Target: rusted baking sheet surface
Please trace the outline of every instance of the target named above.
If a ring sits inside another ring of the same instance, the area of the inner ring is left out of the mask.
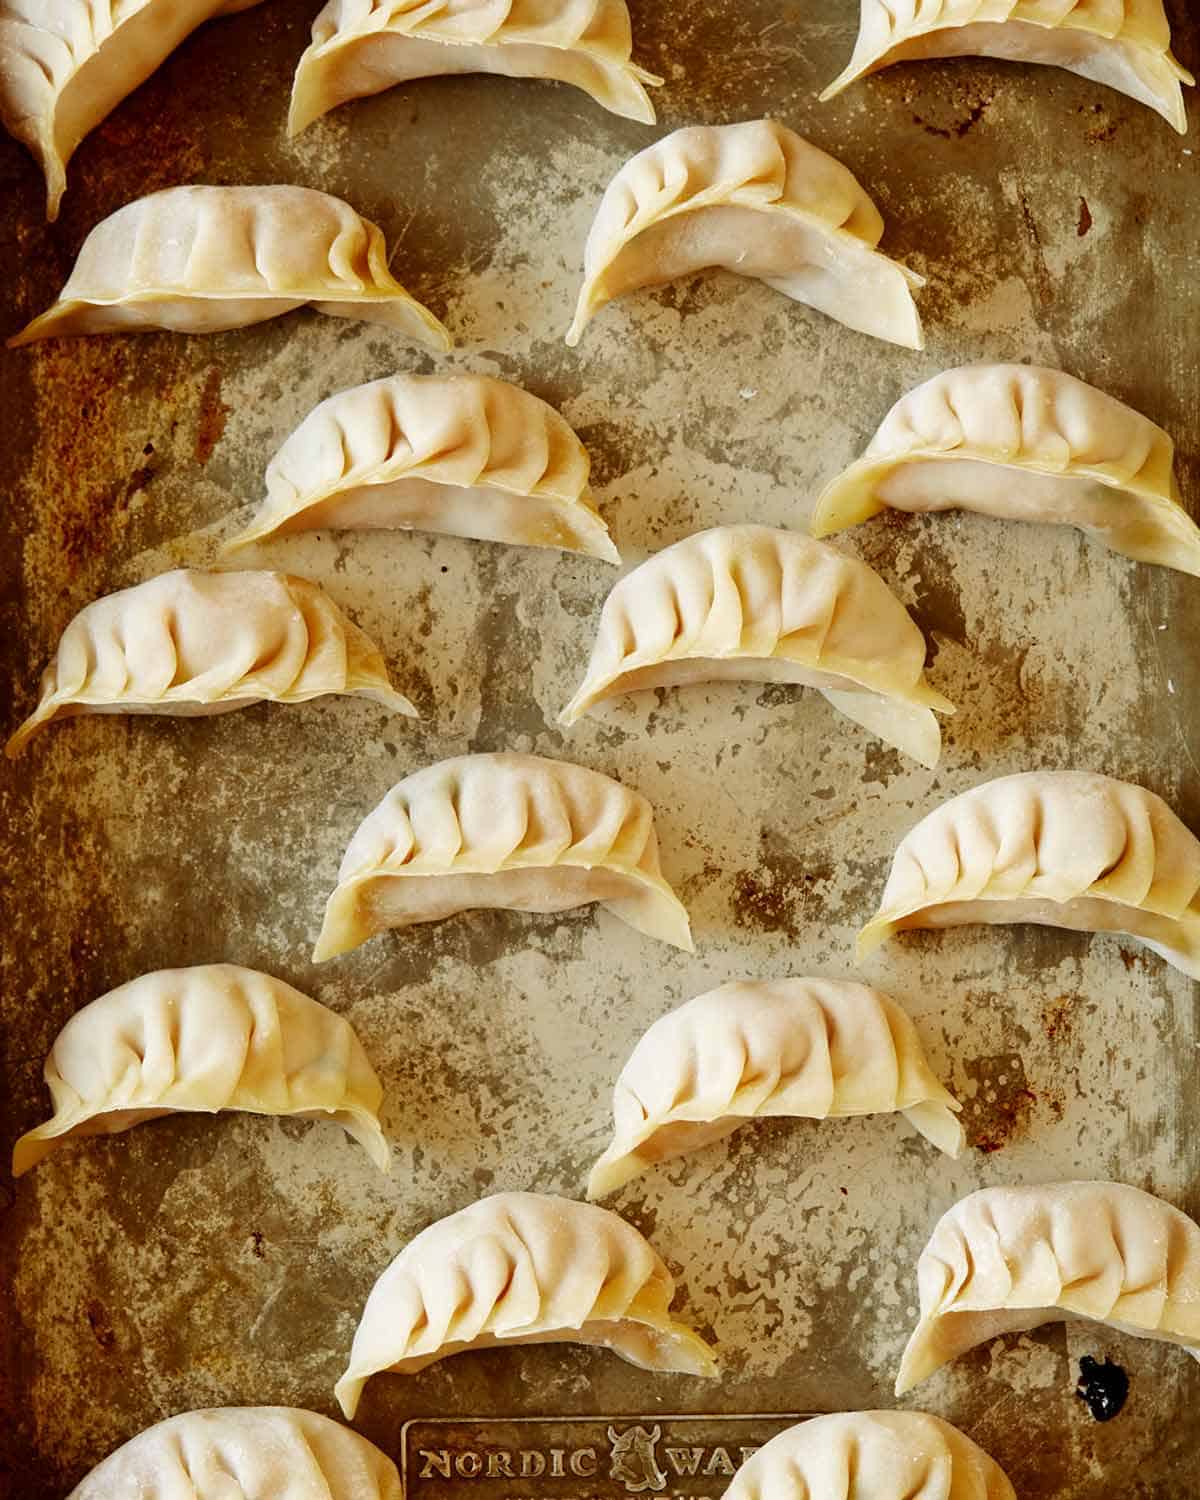
[[[0,1468],[21,1500],[55,1500],[108,1449],[166,1413],[210,1403],[284,1402],[328,1410],[361,1303],[378,1271],[417,1228],[485,1192],[512,1186],[576,1193],[605,1139],[610,1082],[639,1032],[673,1003],[734,975],[852,974],[852,933],[874,905],[894,842],[924,809],[987,776],[1038,765],[1088,767],[1144,782],[1200,828],[1197,581],[1130,564],[1071,533],[951,517],[879,520],[836,541],[882,570],[931,636],[934,683],[960,705],[936,774],[900,759],[810,695],[732,686],[622,702],[564,740],[553,719],[578,679],[611,572],[598,562],[418,535],[307,536],[245,556],[318,579],[377,638],[424,717],[415,725],[347,700],[194,721],[99,719],[53,729],[1,777],[5,1143],[44,1114],[41,1059],[65,1018],[102,991],[156,966],[228,959],[276,972],[350,1017],[383,1075],[397,1168],[386,1182],[336,1129],[239,1117],[177,1119],[64,1151],[2,1195],[3,1403]],[[853,335],[756,284],[720,274],[629,299],[603,314],[574,354],[563,343],[594,203],[621,160],[654,137],[565,88],[475,78],[417,84],[336,112],[288,145],[285,97],[316,1],[273,0],[196,35],[86,142],[73,163],[61,222],[44,227],[40,183],[21,149],[0,142],[0,250],[6,334],[50,301],[90,225],[139,192],[182,181],[294,181],[340,193],[386,229],[404,282],[448,322],[460,344],[438,367],[502,374],[558,404],[592,449],[600,502],[628,558],[725,521],[803,524],[818,485],[855,454],[898,393],[946,365],[988,357],[1057,364],[1127,399],[1177,435],[1189,502],[1200,507],[1200,130],[1181,140],[1146,109],[1063,73],[979,62],[895,68],[821,108],[814,96],[850,53],[852,0],[632,0],[640,62],[663,75],[662,128],[773,114],[845,160],[877,198],[889,223],[884,247],[926,275],[927,352],[913,355]],[[1075,1175],[1117,1176],[1200,1214],[1196,1121],[1200,1074],[1194,986],[1140,948],[1050,931],[971,929],[892,943],[863,972],[904,1001],[965,1112],[974,1150],[949,1164],[893,1117],[835,1123],[772,1122],[637,1180],[617,1200],[678,1273],[683,1315],[720,1345],[723,1382],[657,1379],[589,1350],[528,1348],[456,1360],[368,1386],[360,1427],[399,1458],[407,1420],[619,1414],[652,1432],[658,1412],[783,1412],[884,1405],[915,1304],[914,1261],[937,1214],[976,1185]],[[0,357],[5,729],[26,712],[57,632],[84,602],[182,560],[205,562],[259,494],[265,460],[309,407],[337,387],[433,362],[383,330],[303,313],[253,330],[194,340],[161,335],[51,343]],[[320,969],[307,958],[345,840],[400,775],[450,753],[502,747],[562,754],[630,780],[658,807],[666,870],[692,910],[699,950],[689,959],[590,911],[558,920],[487,914],[380,940]],[[1200,1368],[1176,1351],[1076,1325],[1050,1328],[965,1356],[916,1393],[917,1402],[960,1423],[1004,1464],[1025,1500],[1194,1497],[1200,1466]],[[1082,1354],[1114,1355],[1133,1381],[1125,1412],[1102,1427],[1072,1394]],[[1180,58],[1200,67],[1200,20],[1170,0]],[[561,1494],[612,1493],[581,1476]]]

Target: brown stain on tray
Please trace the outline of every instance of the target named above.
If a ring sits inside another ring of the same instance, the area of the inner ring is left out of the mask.
[[[89,575],[102,580],[126,539],[136,497],[150,486],[172,448],[173,425],[139,393],[140,374],[154,334],[135,337],[48,340],[17,352],[24,358],[36,395],[35,411],[40,420],[36,462],[23,478],[26,489],[45,497],[41,505],[41,528],[51,527],[57,544],[44,554],[62,567],[68,579]],[[168,411],[194,399],[187,388],[187,370],[177,341],[164,340],[153,352],[161,399]],[[45,547],[45,531],[38,529],[33,540]]]
[[[1029,1139],[1040,1124],[1063,1119],[1065,1100],[1062,1090],[1039,1082],[1036,1090],[1020,1055],[1013,1053],[972,1059],[965,1063],[965,1073],[974,1086],[964,1104],[964,1121],[971,1146],[985,1155],[995,1153],[1017,1142]],[[1047,1034],[1061,1042],[1062,1017],[1055,1011],[1046,1026]]]
[[[99,1298],[92,1298],[86,1303],[85,1316],[100,1349],[105,1354],[111,1353],[117,1345],[117,1337],[106,1307]]]
[[[771,834],[763,832],[760,859],[755,868],[739,870],[733,876],[731,902],[735,924],[741,928],[767,933],[780,933],[792,939],[798,938],[804,923],[814,918],[822,908],[822,890],[829,886],[835,872],[829,867],[811,865],[781,848]]]
[[[1070,1040],[1076,1023],[1077,1011],[1080,1002],[1077,997],[1070,995],[1061,995],[1046,1002],[1041,1009],[1041,1023],[1043,1032],[1048,1041],[1065,1046]]]
[[[943,124],[914,111],[912,116],[913,122],[930,135],[947,140],[961,139],[968,135],[985,117],[993,101],[991,95],[983,95],[968,101],[955,101],[962,113]]]
[[[1027,1132],[1039,1097],[1029,1086],[1022,1059],[1016,1054],[977,1058],[966,1063],[966,1075],[975,1085],[974,1096],[964,1104],[964,1118],[971,1146],[986,1155],[999,1151]]]
[[[221,400],[221,371],[219,366],[214,365],[209,368],[200,392],[195,442],[195,461],[201,465],[206,465],[225,430],[231,408]]]

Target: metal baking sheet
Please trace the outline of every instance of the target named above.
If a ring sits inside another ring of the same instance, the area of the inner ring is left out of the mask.
[[[577,1194],[606,1137],[608,1088],[637,1035],[670,1005],[735,975],[853,974],[852,934],[873,908],[895,841],[925,809],[990,775],[1036,766],[1092,768],[1144,782],[1200,828],[1197,712],[1200,584],[1111,555],[1072,533],[949,516],[881,519],[836,540],[883,571],[929,634],[934,683],[960,704],[939,770],[920,770],[804,693],[719,686],[621,702],[565,739],[553,722],[581,671],[611,571],[593,561],[419,535],[305,536],[245,556],[318,579],[377,639],[425,717],[416,725],[348,700],[200,720],[98,719],[52,729],[1,776],[5,1143],[46,1113],[40,1062],[65,1018],[106,989],[157,966],[229,959],[278,973],[352,1019],[382,1075],[397,1166],[387,1181],[333,1128],[239,1117],[179,1118],[64,1151],[1,1196],[0,1474],[23,1500],[55,1500],[110,1449],[159,1417],[202,1404],[288,1402],[327,1411],[363,1300],[377,1273],[416,1229],[486,1192],[517,1187]],[[40,182],[22,149],[0,141],[0,260],[4,334],[50,302],[90,226],[138,193],[178,182],[294,181],[339,193],[386,229],[400,276],[455,332],[458,349],[436,366],[514,378],[560,407],[592,450],[599,500],[627,559],[726,521],[803,525],[817,487],[855,454],[901,391],[948,364],[992,357],[1065,367],[1141,408],[1177,436],[1185,496],[1200,506],[1200,136],[1179,138],[1145,108],[1065,73],[977,61],[897,67],[821,107],[814,96],[849,55],[857,7],[848,0],[632,0],[639,61],[662,74],[661,128],[773,114],[849,164],[885,211],[886,249],[926,275],[927,352],[913,355],[854,335],[756,284],[720,274],[628,298],[602,314],[576,353],[562,345],[597,197],[623,158],[655,137],[564,87],[475,78],[418,83],[337,111],[291,144],[283,136],[286,95],[315,1],[273,0],[197,34],[78,151],[60,223],[44,226]],[[522,1348],[457,1359],[368,1386],[359,1427],[400,1459],[406,1421],[624,1415],[652,1432],[658,1413],[731,1415],[891,1405],[890,1384],[915,1308],[914,1261],[937,1214],[979,1184],[1114,1175],[1200,1214],[1195,1121],[1199,1042],[1194,985],[1135,945],[1033,928],[903,937],[861,970],[911,1009],[937,1068],[964,1101],[973,1148],[954,1165],[892,1118],[764,1124],[629,1184],[615,1203],[667,1257],[682,1287],[677,1310],[719,1345],[721,1382],[652,1377],[595,1350]],[[248,331],[191,339],[161,335],[56,342],[2,355],[1,657],[8,729],[32,706],[38,674],[68,618],[91,598],[184,561],[206,563],[260,493],[264,462],[307,409],[337,387],[435,363],[386,331],[303,313]],[[657,806],[665,867],[694,918],[694,958],[651,943],[594,910],[553,919],[489,913],[378,940],[322,968],[307,959],[345,841],[395,779],[446,754],[505,747],[562,755],[629,780]],[[1194,1497],[1200,1472],[1200,1368],[1176,1351],[1078,1324],[1005,1340],[958,1360],[911,1399],[961,1424],[1006,1467],[1024,1500]],[[1082,1354],[1113,1355],[1133,1382],[1125,1411],[1099,1426],[1072,1392]],[[1181,60],[1200,68],[1200,21],[1185,0],[1167,0]],[[580,1480],[579,1494],[627,1493],[617,1481]]]

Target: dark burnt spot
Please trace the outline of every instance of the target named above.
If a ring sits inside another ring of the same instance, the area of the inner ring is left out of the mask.
[[[1079,200],[1079,210],[1077,222],[1077,236],[1081,238],[1086,237],[1093,226],[1094,220],[1086,199],[1081,196]]]
[[[1145,229],[1154,222],[1158,209],[1158,205],[1151,193],[1139,192],[1130,193],[1130,207],[1133,212],[1134,223],[1141,229]]]
[[[250,1245],[251,1253],[256,1260],[266,1260],[266,1252],[264,1235],[259,1230],[252,1230],[250,1234]]]
[[[429,639],[433,632],[434,620],[432,598],[432,587],[427,584],[422,586],[412,600],[411,607],[417,620],[416,633],[423,639]]]
[[[1039,1096],[1029,1087],[1022,1059],[1016,1054],[1002,1054],[966,1062],[967,1075],[977,1087],[964,1106],[964,1120],[972,1145],[986,1155],[1000,1150],[1027,1132]]]
[[[798,937],[797,915],[795,909],[798,896],[790,882],[778,882],[772,873],[741,871],[734,877],[734,899],[735,921],[739,927],[770,931],[782,931],[792,938]]]
[[[411,662],[407,662],[393,674],[393,679],[417,709],[422,719],[430,719],[436,714],[439,696],[430,674],[422,667]],[[447,685],[443,685],[444,698]]]
[[[706,855],[700,871],[685,877],[679,888],[685,902],[706,889],[721,882],[725,874],[725,868],[719,861]],[[693,848],[700,847],[693,837],[686,837],[682,840],[686,847]],[[670,767],[661,767],[665,772]]]
[[[1128,1398],[1130,1382],[1124,1369],[1108,1358],[1101,1362],[1086,1354],[1080,1360],[1080,1378],[1074,1394],[1086,1404],[1093,1419],[1098,1422],[1109,1422],[1120,1413]]]
[[[1112,140],[1119,128],[1122,120],[1110,116],[1104,104],[1096,102],[1082,112],[1090,114],[1093,118],[1093,123],[1089,125],[1085,131],[1085,140],[1091,144],[1101,144]]]
[[[1156,960],[1145,950],[1128,948],[1122,945],[1118,950],[1120,958],[1126,972],[1146,971],[1156,968]]]
[[[967,634],[966,618],[958,586],[950,569],[942,571],[930,560],[923,560],[922,570],[916,585],[916,596],[910,611],[928,638],[937,633],[959,643],[965,643]]]
[[[1073,1031],[1077,1003],[1073,996],[1061,995],[1043,1004],[1041,1016],[1042,1030],[1049,1041],[1066,1041]]]
[[[758,707],[773,710],[796,702],[804,690],[790,684],[769,684],[764,686],[754,699]]]
[[[739,871],[734,877],[732,904],[735,924],[740,928],[765,932],[780,932],[792,940],[798,937],[802,920],[816,916],[822,904],[821,890],[834,878],[831,867],[809,866],[774,845],[770,835],[763,833],[759,864],[756,869]]]
[[[973,1144],[981,1153],[989,1154],[1002,1149],[1009,1144],[1012,1138],[1023,1131],[1037,1097],[1031,1090],[1020,1090],[1008,1100],[1002,1108],[991,1112],[991,1129],[986,1133],[975,1137]]]
[[[140,491],[145,489],[155,474],[155,469],[149,464],[136,466],[131,472],[124,486],[123,505],[127,506],[132,497]]]
[[[645,433],[633,428],[625,421],[598,420],[575,428],[591,459],[590,477],[593,488],[601,489],[618,479],[645,461],[647,452]]]
[[[657,1227],[657,1208],[650,1204],[644,1198],[631,1205],[622,1207],[622,1216],[632,1222],[647,1239],[652,1239]]]
[[[201,391],[195,443],[195,459],[201,465],[207,464],[214,450],[224,433],[230,409],[221,399],[221,371],[215,364],[208,371]]]
[[[992,102],[992,95],[981,97],[965,105],[965,111],[957,118],[950,119],[944,124],[926,117],[914,111],[912,116],[913,122],[929,134],[945,140],[960,139],[968,135],[985,116]]]
[[[887,787],[894,778],[902,774],[910,763],[898,750],[872,738],[863,745],[863,762],[860,780],[865,785],[876,785]]]
[[[101,956],[103,949],[102,941],[98,941],[96,934],[86,931],[74,930],[69,938],[68,948],[72,966],[77,970],[85,968]]]
[[[85,1314],[97,1344],[104,1353],[110,1353],[116,1346],[117,1340],[107,1309],[99,1299],[93,1298],[86,1304]]]
[[[725,300],[734,294],[729,286],[723,286],[710,275],[700,274],[687,277],[655,289],[652,294],[660,305],[677,312],[682,320],[702,311],[718,300]]]

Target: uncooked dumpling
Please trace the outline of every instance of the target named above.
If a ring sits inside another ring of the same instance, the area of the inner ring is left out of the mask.
[[[582,685],[560,719],[573,724],[599,701],[630,692],[720,680],[788,683],[816,688],[837,710],[930,768],[939,762],[942,735],[932,709],[951,714],[954,707],[925,681],[925,637],[899,601],[872,568],[802,534],[743,524],[698,533],[658,553],[617,582],[603,607],[594,650]]]
[[[186,186],[163,190],[126,205],[99,223],[85,239],[70,276],[55,304],[9,341],[10,348],[48,337],[164,329],[187,333],[208,333],[253,325],[310,304],[320,313],[386,325],[439,351],[451,347],[450,336],[440,322],[391,276],[383,233],[338,198],[299,186]]]
[[[567,343],[576,345],[589,321],[610,301],[640,287],[656,286],[710,268],[722,268],[757,279],[858,331],[914,349],[923,348],[921,325],[911,292],[924,280],[877,251],[884,223],[871,199],[844,166],[788,129],[768,119],[720,127],[693,126],[675,132],[633,157],[615,176],[604,195],[585,249],[585,278]]]
[[[961,1108],[931,1071],[912,1021],[894,1000],[878,991],[851,982],[816,979],[787,979],[761,982],[731,982],[695,998],[657,1021],[642,1037],[620,1073],[613,1095],[614,1139],[591,1173],[587,1196],[602,1198],[659,1162],[684,1155],[731,1134],[752,1119],[789,1116],[823,1119],[902,1111],[917,1130],[950,1155],[959,1155],[964,1133],[953,1113]]]
[[[278,572],[176,570],[96,601],[74,617],[61,638],[54,658],[43,674],[39,706],[8,741],[7,755],[17,756],[34,733],[53,720],[91,714],[148,714],[190,717],[224,713],[264,700],[295,705],[329,693],[365,696],[400,714],[417,715],[411,703],[391,686],[380,650],[314,583]]]
[[[229,1407],[186,1412],[150,1427],[119,1448],[83,1479],[67,1500],[404,1500],[400,1477],[393,1462],[367,1439],[327,1418],[305,1410],[283,1407]]]
[[[251,8],[257,0],[87,0],[0,0],[0,120],[11,134],[27,146],[41,167],[47,187],[47,219],[55,221],[65,186],[68,161],[85,136],[146,79],[189,34],[207,20]]]
[[[905,395],[888,414],[863,456],[828,486],[816,505],[811,528],[818,537],[860,523],[889,507],[915,513],[960,508],[1003,519],[1074,525],[1125,556],[1200,575],[1200,531],[1181,504],[1174,466],[1174,445],[1168,433],[1118,400],[1058,370],[997,363],[948,370]]]
[[[413,774],[395,786],[358,829],[346,851],[313,958],[317,962],[345,953],[383,930],[439,920],[473,909],[506,909],[553,914],[596,901],[638,931],[692,952],[688,915],[662,876],[651,805],[640,794],[597,772],[567,763],[523,754],[477,754],[447,760]]]
[[[148,973],[102,996],[75,1014],[59,1034],[46,1061],[44,1075],[54,1102],[54,1117],[21,1137],[13,1152],[13,1176],[29,1170],[68,1138],[123,1132],[142,1122],[177,1112],[245,1111],[257,1114],[331,1120],[360,1142],[380,1169],[389,1170],[390,1153],[377,1119],[383,1089],[349,1022],[277,978],[235,965],[219,964]]]
[[[867,1411],[822,1415],[791,1427],[769,1441],[743,1465],[722,1500],[1017,1500],[1013,1486],[993,1459],[962,1432],[937,1417],[918,1411]]]
[[[675,1286],[666,1265],[637,1230],[608,1210],[562,1198],[523,1192],[507,1192],[488,1197],[428,1227],[407,1245],[374,1284],[356,1332],[348,1368],[336,1385],[336,1396],[348,1420],[354,1417],[366,1380],[380,1372],[412,1373],[450,1355],[507,1344],[571,1342],[603,1346],[644,1370],[711,1376],[717,1372],[712,1352],[700,1337],[669,1315]]]
[[[920,1320],[905,1351],[895,1389],[900,1396],[965,1351],[1008,1333],[1026,1331],[1047,1323],[1091,1318],[1138,1337],[1178,1344],[1200,1360],[1200,1226],[1167,1202],[1135,1188],[1112,1182],[1086,1181],[1037,1186],[988,1188],[968,1195],[942,1216],[917,1264]]]
[[[340,392],[318,405],[284,443],[267,468],[267,497],[248,529],[232,542],[235,548],[272,536],[315,529],[418,529],[490,541],[582,551],[615,563],[620,559],[587,487],[591,460],[567,422],[542,400],[505,381],[477,375],[435,376],[397,375]]]
[[[293,136],[335,106],[417,78],[472,73],[555,80],[575,85],[612,112],[645,123],[654,123],[655,112],[644,85],[660,85],[662,80],[631,63],[632,39],[627,0],[329,0],[312,26],[312,42],[302,57],[295,76],[288,128]]]
[[[860,30],[852,59],[844,72],[821,94],[824,101],[858,79],[896,62],[973,55],[1055,65],[1115,89],[1154,109],[1182,134],[1188,129],[1181,85],[1195,81],[1171,54],[1169,24],[1162,0],[861,0]]]
[[[1132,936],[1194,979],[1200,979],[1200,842],[1159,797],[1138,786],[1092,773],[1036,770],[987,782],[947,802],[917,824],[898,846],[878,915],[863,929],[857,944],[861,958],[899,930],[985,924],[1035,923],[1086,932],[1107,932]]]

